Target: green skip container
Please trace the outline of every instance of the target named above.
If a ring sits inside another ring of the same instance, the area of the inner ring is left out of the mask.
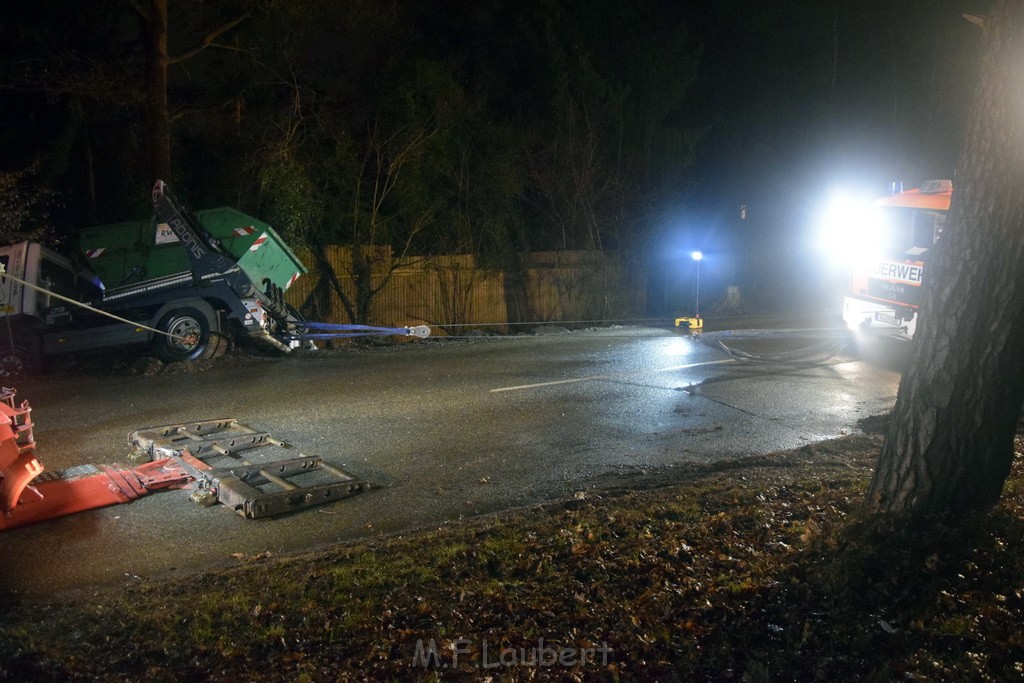
[[[152,218],[148,220],[102,225],[83,229],[79,235],[79,252],[93,272],[97,274],[107,289],[191,270],[184,250],[166,224],[159,224]],[[225,250],[237,260],[239,266],[261,290],[265,290],[264,282],[266,278],[285,291],[308,270],[269,224],[230,207],[222,207],[194,212],[194,216],[206,231],[218,239]]]

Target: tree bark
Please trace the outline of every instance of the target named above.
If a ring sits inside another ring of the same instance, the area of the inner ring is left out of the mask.
[[[171,182],[171,161],[170,142],[172,118],[169,108],[168,85],[168,69],[171,64],[179,64],[197,55],[215,43],[216,39],[237,26],[248,18],[249,14],[243,14],[224,23],[210,31],[192,48],[181,54],[171,57],[168,51],[168,0],[144,0],[140,0],[134,4],[139,17],[140,35],[144,56],[144,92],[147,120],[147,141],[149,168],[151,175],[150,184],[158,178]]]
[[[521,332],[527,332],[533,329],[533,326],[527,326],[523,324],[534,321],[536,317],[531,305],[527,283],[527,268],[522,255],[514,255],[507,259],[508,265],[503,272],[504,278],[503,294],[506,310],[506,321],[515,326],[512,331]]]
[[[955,182],[955,189],[946,230],[931,252],[925,277],[921,315],[910,358],[904,372],[890,426],[866,499],[871,510],[921,517],[944,516],[989,507],[998,501],[1013,458],[1013,440],[1024,394],[1024,128],[1024,4],[1016,0],[1000,0],[985,23],[985,57]]]
[[[334,268],[327,255],[327,247],[320,239],[312,241],[310,247],[319,271],[320,282],[326,279],[344,307],[350,322],[355,323],[358,317],[355,306],[344,290]]]
[[[146,7],[139,12],[140,31],[145,59],[144,87],[147,112],[147,141],[151,185],[157,178],[170,182],[170,123],[168,110],[167,73],[169,64],[167,22],[167,0],[148,0]]]

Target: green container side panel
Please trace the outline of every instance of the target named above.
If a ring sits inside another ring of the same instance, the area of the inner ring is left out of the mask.
[[[79,250],[91,269],[97,274],[108,288],[190,270],[186,255],[179,242],[156,244],[158,226],[155,219],[88,227],[79,233]],[[204,229],[219,240],[226,251],[236,259],[244,272],[263,290],[263,279],[267,278],[285,290],[297,276],[309,272],[269,224],[229,207],[198,211],[194,214]],[[253,249],[259,239],[265,236],[265,240]]]
[[[229,206],[196,212],[196,217],[207,231],[219,239],[225,247],[238,261],[240,267],[261,289],[265,289],[263,282],[266,278],[282,289],[287,289],[297,277],[309,271],[270,225]]]
[[[79,250],[91,270],[96,273],[108,288],[188,270],[189,266],[184,251],[179,244],[156,245],[156,224],[154,220],[144,220],[91,227],[81,231],[79,237]]]

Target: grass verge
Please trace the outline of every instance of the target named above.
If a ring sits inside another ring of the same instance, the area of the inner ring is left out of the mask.
[[[874,436],[852,436],[695,477],[682,484],[646,491],[607,492],[579,500],[465,522],[438,530],[345,545],[327,551],[291,557],[251,559],[230,570],[83,595],[53,602],[6,605],[0,631],[0,677],[13,680],[459,680],[808,679],[1006,679],[1024,676],[1024,640],[1020,634],[1024,589],[1024,471],[1018,457],[1003,501],[993,513],[917,533],[859,521],[856,515],[881,440]]]

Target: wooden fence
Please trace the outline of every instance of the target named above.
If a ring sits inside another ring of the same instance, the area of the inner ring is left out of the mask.
[[[499,270],[480,268],[472,255],[462,255],[409,258],[388,274],[394,262],[389,250],[378,250],[375,254],[373,280],[375,287],[385,284],[373,300],[369,324],[385,326],[402,326],[424,323],[434,326],[437,332],[463,333],[465,329],[444,326],[493,326],[498,329],[510,322],[608,320],[643,317],[646,303],[646,279],[644,270],[625,255],[583,251],[531,253],[525,256],[525,277],[516,279]],[[287,292],[287,301],[301,310],[320,284],[322,300],[329,303],[325,311],[322,307],[318,318],[326,322],[351,323],[338,296],[321,282],[322,275],[307,252],[298,255],[311,271],[297,281]],[[327,249],[327,257],[349,299],[355,295],[352,273],[351,248],[333,245]]]

